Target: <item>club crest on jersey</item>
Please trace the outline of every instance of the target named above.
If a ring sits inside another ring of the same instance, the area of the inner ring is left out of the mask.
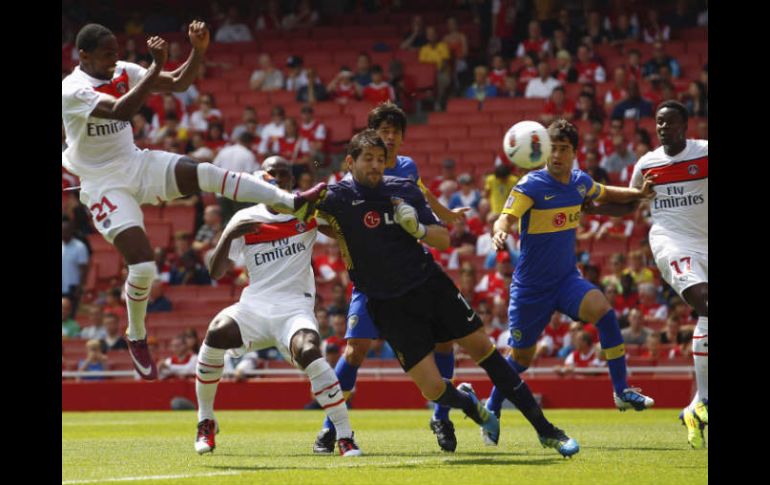
[[[688,166],[687,170],[690,175],[694,175],[693,176],[698,174],[700,170],[697,164],[692,164]]]
[[[562,212],[558,212],[553,218],[552,221],[554,226],[557,227],[563,227],[567,220],[566,214]]]
[[[576,187],[576,188],[582,198],[584,198],[587,192],[585,185],[581,184]]]
[[[355,327],[357,324],[359,320],[359,319],[358,315],[352,315],[348,320],[348,327],[351,328]]]
[[[375,211],[368,211],[364,216],[363,221],[366,227],[371,229],[375,228],[379,226],[381,222],[381,217],[379,213]]]
[[[307,225],[303,222],[298,222],[295,226],[295,230],[299,233],[304,233],[307,229]]]
[[[511,334],[511,338],[512,337],[514,341],[520,341],[522,338],[522,334],[520,330],[519,329],[515,329]]]
[[[126,83],[121,81],[121,82],[116,83],[115,87],[116,91],[120,94],[125,94],[128,90],[127,84]]]

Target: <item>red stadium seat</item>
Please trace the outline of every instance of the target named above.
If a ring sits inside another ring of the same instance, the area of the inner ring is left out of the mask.
[[[494,137],[498,137],[501,142],[504,133],[501,125],[470,125],[468,136],[472,139],[480,138],[485,137],[489,138]]]
[[[313,107],[315,116],[320,117],[334,116],[342,114],[342,106],[339,104],[332,101],[324,101],[316,103]]]
[[[270,105],[282,105],[285,109],[288,105],[296,102],[296,93],[292,91],[279,90],[270,92]]]
[[[367,123],[368,115],[372,107],[367,103],[355,101],[356,102],[350,102],[343,107],[343,113],[352,117],[353,121],[353,126],[357,129],[366,127]]]
[[[171,223],[163,221],[154,222],[146,220],[145,225],[146,232],[152,248],[162,247],[163,248],[167,248],[171,246],[172,242],[172,227]]]
[[[107,251],[95,251],[91,254],[90,263],[96,265],[97,271],[96,275],[98,279],[108,279],[119,276],[120,274],[122,258],[116,250],[113,248]]]
[[[347,143],[353,135],[353,117],[346,115],[341,115],[322,119],[327,128],[328,132],[327,138],[333,143]]]
[[[163,213],[163,220],[171,224],[173,233],[181,231],[187,232],[192,234],[194,232],[195,220],[195,208],[188,206],[165,206]]]
[[[456,98],[452,98],[448,100],[446,112],[451,113],[457,113],[461,114],[471,112],[476,112],[480,110],[480,105],[478,101],[474,99]]]
[[[415,63],[405,64],[404,65],[404,78],[410,80],[416,90],[432,89],[434,87],[436,80],[436,69],[434,64]]]

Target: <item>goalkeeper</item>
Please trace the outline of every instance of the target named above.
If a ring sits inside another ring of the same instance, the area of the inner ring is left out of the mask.
[[[417,240],[441,250],[449,246],[449,233],[433,215],[417,185],[408,179],[383,175],[387,148],[375,131],[368,128],[352,138],[345,161],[353,177],[330,186],[318,205],[318,216],[324,219],[335,229],[342,255],[354,285],[368,297],[367,308],[381,336],[386,339],[395,352],[402,367],[426,398],[439,404],[459,409],[493,436],[499,434],[499,420],[482,406],[469,384],[460,384],[457,389],[441,377],[433,356],[435,343],[455,340],[483,368],[497,388],[513,402],[535,429],[542,445],[556,449],[562,456],[572,456],[580,450],[578,444],[546,419],[527,385],[496,350],[482,329],[482,323],[455,285]]]

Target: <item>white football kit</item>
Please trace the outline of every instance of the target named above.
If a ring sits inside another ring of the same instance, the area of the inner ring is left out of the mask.
[[[644,176],[650,173],[655,174],[655,195],[651,202],[652,226],[649,233],[650,245],[662,276],[680,295],[688,288],[696,284],[708,282],[708,140],[687,140],[685,149],[674,156],[667,155],[662,146],[646,154],[636,163],[630,183],[631,187],[641,188]]]
[[[260,230],[236,239],[231,243],[229,258],[235,262],[242,257],[248,271],[250,283],[242,292],[239,302],[224,309],[219,313],[235,320],[241,332],[243,347],[228,351],[236,357],[251,351],[275,346],[287,361],[295,365],[290,353],[290,340],[298,330],[305,329],[317,332],[318,328],[314,313],[315,297],[315,281],[311,263],[312,249],[317,233],[317,222],[313,218],[305,224],[290,215],[270,213],[264,203],[238,211],[230,220],[224,232],[245,221],[262,222]]]
[[[68,148],[62,153],[62,164],[66,169],[80,177],[81,183],[80,199],[91,212],[96,228],[110,242],[123,230],[132,226],[144,227],[140,204],[155,203],[180,197],[173,168],[182,155],[154,150],[141,150],[134,145],[131,122],[93,117],[91,114],[99,102],[108,95],[117,98],[125,94],[143,78],[147,70],[136,64],[118,60],[112,80],[107,81],[94,78],[82,71],[78,65],[62,82],[62,115]]]

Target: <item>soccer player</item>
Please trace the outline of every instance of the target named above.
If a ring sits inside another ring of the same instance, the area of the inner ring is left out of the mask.
[[[469,384],[463,383],[456,389],[439,373],[433,353],[436,343],[455,340],[483,368],[505,396],[513,402],[536,430],[542,445],[556,449],[562,456],[572,456],[580,450],[578,444],[546,419],[528,387],[497,351],[483,330],[481,321],[451,280],[418,241],[443,250],[449,245],[449,231],[439,224],[416,183],[409,179],[383,175],[387,157],[387,147],[375,130],[367,129],[352,138],[345,161],[353,176],[330,186],[318,204],[318,215],[334,227],[350,277],[358,289],[367,296],[367,309],[377,331],[390,344],[403,368],[426,398],[442,405],[462,409],[464,413],[491,435],[499,435],[499,421],[478,400]]]
[[[342,456],[357,456],[362,454],[354,440],[342,391],[333,370],[322,356],[317,323],[314,316],[315,286],[311,263],[312,247],[317,235],[317,223],[313,218],[307,223],[259,204],[237,212],[227,225],[212,255],[209,268],[212,277],[218,278],[226,271],[228,258],[236,261],[241,255],[246,262],[250,284],[242,293],[240,301],[224,309],[212,320],[199,353],[196,374],[196,393],[199,406],[198,415],[199,422],[195,448],[199,454],[213,451],[218,427],[213,410],[216,390],[223,371],[225,353],[228,348],[236,357],[251,351],[276,346],[287,361],[304,370],[308,376],[314,396],[336,427],[339,451]],[[273,156],[263,162],[263,170],[277,181],[279,187],[289,191],[294,181],[290,165],[283,157]]]
[[[536,351],[536,343],[555,309],[575,320],[595,322],[612,381],[615,405],[622,411],[631,408],[642,410],[655,404],[652,399],[629,387],[626,377],[625,347],[614,310],[600,290],[580,276],[576,266],[575,247],[576,229],[579,224],[581,207],[585,199],[601,202],[626,203],[651,195],[651,183],[645,180],[642,189],[604,186],[594,182],[585,172],[571,169],[578,143],[578,133],[576,127],[564,119],[553,121],[548,130],[552,144],[552,153],[544,169],[528,172],[511,191],[502,213],[495,223],[493,241],[498,250],[504,250],[506,239],[518,221],[521,253],[510,288],[509,321],[511,354],[507,360],[519,374],[528,368]],[[487,409],[499,417],[505,396],[494,387],[486,405]],[[485,444],[497,445],[497,438],[481,429]]]
[[[209,32],[204,22],[190,22],[188,33],[193,48],[187,61],[173,72],[161,71],[169,52],[167,43],[155,35],[146,41],[154,61],[147,70],[135,64],[118,60],[119,47],[116,38],[110,30],[98,24],[87,24],[79,31],[76,40],[80,58],[79,66],[62,81],[62,115],[68,147],[62,155],[62,165],[81,179],[80,199],[92,213],[95,226],[105,239],[116,246],[128,265],[126,286],[129,350],[136,369],[142,378],[150,380],[157,378],[157,369],[146,344],[145,313],[151,284],[157,273],[152,249],[144,229],[140,204],[162,202],[201,191],[214,192],[229,199],[250,202],[263,202],[305,218],[312,212],[312,205],[324,184],[294,196],[249,174],[229,172],[208,163],[198,163],[191,158],[168,152],[138,149],[134,144],[130,121],[151,92],[184,92],[196,77],[209,42]]]
[[[708,422],[708,140],[687,139],[688,113],[684,105],[675,101],[665,101],[658,106],[655,117],[657,133],[661,146],[641,157],[634,167],[630,183],[631,187],[642,187],[645,178],[655,178],[654,195],[650,203],[652,222],[649,239],[654,258],[663,278],[696,312],[698,317],[692,343],[697,391],[691,403],[685,408],[680,416],[688,432],[688,441],[693,448],[705,448],[705,440],[703,431]],[[636,209],[631,205],[600,206],[593,211],[600,214],[622,215]]]
[[[464,218],[464,213],[470,208],[459,208],[453,211],[443,206],[438,200],[422,183],[415,163],[409,156],[397,155],[405,134],[407,121],[406,114],[396,105],[389,102],[380,104],[369,113],[367,127],[374,130],[383,140],[387,149],[387,158],[384,171],[385,175],[407,178],[418,184],[431,208],[443,222],[453,223]],[[374,325],[366,308],[367,300],[366,295],[354,287],[348,314],[347,344],[344,354],[334,368],[347,399],[355,385],[358,369],[362,364],[374,340],[380,338],[378,330]],[[449,418],[449,407],[436,404],[430,426],[442,450],[452,452],[456,449],[457,443],[453,424]],[[436,363],[442,376],[450,380],[454,373],[454,363],[453,342],[438,343],[435,352]],[[316,439],[314,450],[318,453],[331,453],[334,449],[335,437],[333,424],[327,419]],[[332,233],[327,233],[331,237],[337,237]]]

